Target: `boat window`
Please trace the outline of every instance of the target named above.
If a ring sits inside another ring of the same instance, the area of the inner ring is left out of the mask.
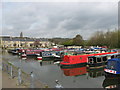
[[[114,58],[116,58],[116,55],[114,55]]]
[[[101,58],[97,58],[97,61],[98,63],[101,62]]]
[[[108,56],[107,59],[111,59],[111,56]]]
[[[111,59],[114,58],[114,54],[113,56],[112,54]]]
[[[89,58],[89,63],[93,63],[93,58]]]
[[[107,61],[107,57],[105,57],[107,56],[103,57],[103,61]]]

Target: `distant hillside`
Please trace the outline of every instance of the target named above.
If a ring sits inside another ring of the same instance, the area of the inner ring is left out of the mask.
[[[61,44],[66,41],[71,39],[69,38],[53,38],[48,40],[57,44]]]

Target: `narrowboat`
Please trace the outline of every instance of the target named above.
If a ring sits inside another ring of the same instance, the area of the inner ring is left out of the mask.
[[[13,50],[8,50],[8,53],[12,53],[14,55],[18,55],[18,53],[19,49],[11,49]]]
[[[93,69],[98,68],[105,67],[107,63],[107,60],[115,57],[119,54],[117,53],[114,53],[110,54],[106,54],[102,55],[98,54],[100,55],[88,56],[88,64],[87,62],[88,68]]]
[[[120,57],[116,57],[118,58],[113,58],[108,60],[107,65],[104,70],[105,72],[105,76],[107,77],[112,76],[116,76],[114,77],[119,76],[120,76]]]
[[[109,52],[105,53],[102,53],[90,54],[76,55],[64,55],[63,61],[59,64],[63,67],[68,67],[80,65],[95,64],[93,63],[89,63],[88,57],[103,55],[103,56],[107,54],[117,53],[115,52]],[[103,61],[106,62],[106,57],[103,58],[105,59],[101,61]],[[104,61],[104,60],[105,60],[105,61]]]
[[[38,59],[39,61],[41,58],[39,53],[43,51],[44,50],[41,50],[37,49],[39,50],[29,49],[20,49],[19,51],[19,55],[22,57],[26,57],[26,58],[30,57],[34,58],[33,57]],[[39,56],[39,57],[38,58],[38,56]]]
[[[120,90],[120,78],[114,78],[110,77],[112,78],[105,78],[102,85],[103,87],[103,88],[111,90],[111,89],[114,90]]]
[[[25,53],[25,51],[28,49],[19,49],[18,51],[18,55],[20,55],[20,56]]]
[[[40,52],[44,51],[42,50],[26,50],[25,52],[27,56],[36,56],[40,54]]]
[[[87,59],[88,55],[74,55],[76,56],[72,55],[74,56],[70,55],[65,55],[62,62],[61,61],[60,66],[63,68],[72,67],[83,66],[87,65]]]
[[[40,53],[41,56],[43,60],[49,60],[60,59],[61,61],[61,57],[62,53],[59,51],[44,51]]]

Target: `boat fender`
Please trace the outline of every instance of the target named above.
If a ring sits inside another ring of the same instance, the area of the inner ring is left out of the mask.
[[[38,56],[41,54],[36,54]]]
[[[22,57],[23,61],[24,60],[28,59],[26,57]]]
[[[25,54],[20,55],[23,57],[24,57],[28,56]]]
[[[54,64],[60,64],[60,61],[56,61],[58,62],[54,62]]]
[[[89,65],[86,65],[86,67],[89,67]]]
[[[38,56],[37,59],[38,60],[42,60],[42,57]]]

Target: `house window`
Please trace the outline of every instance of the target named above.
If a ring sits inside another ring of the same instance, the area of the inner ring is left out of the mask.
[[[22,42],[20,45],[21,46],[23,46]]]
[[[30,46],[33,46],[33,44],[30,44]]]
[[[18,44],[14,43],[13,46],[16,46]]]

